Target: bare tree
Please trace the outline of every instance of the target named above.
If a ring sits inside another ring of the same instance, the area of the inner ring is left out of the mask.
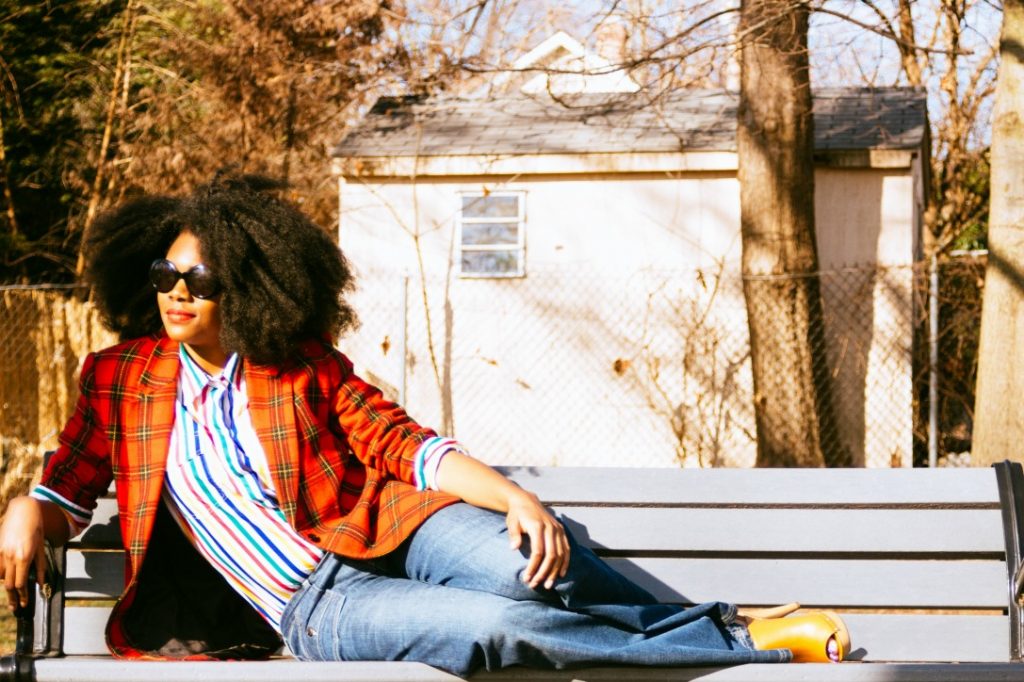
[[[1019,447],[1024,435],[1024,425],[1020,397],[1024,391],[1024,363],[1020,350],[1024,337],[1024,127],[1020,118],[1024,107],[1024,1],[1005,0],[992,137],[992,194],[989,230],[989,256],[984,288],[972,464],[985,465],[1005,459],[1024,460]]]
[[[928,251],[942,252],[972,237],[971,231],[981,232],[988,218],[989,206],[987,168],[988,164],[984,144],[978,139],[995,89],[995,81],[990,75],[997,54],[998,44],[975,46],[969,55],[964,43],[967,34],[976,33],[968,23],[968,11],[979,2],[970,0],[941,0],[939,13],[937,52],[927,53],[925,76],[930,72],[937,82],[943,110],[934,123],[934,154],[929,192],[930,205],[924,216]]]
[[[988,162],[986,134],[995,81],[994,70],[998,45],[990,26],[998,10],[985,0],[861,0],[854,2],[823,2],[813,10],[822,18],[835,19],[827,26],[819,25],[819,34],[835,34],[817,46],[815,67],[818,73],[828,73],[832,81],[861,82],[870,86],[905,85],[924,88],[929,94],[932,152],[926,190],[928,202],[923,215],[925,252],[930,254],[983,244],[988,208]]]
[[[183,3],[172,0],[133,0],[125,5],[121,42],[102,98],[92,104],[104,121],[95,172],[74,169],[69,176],[89,199],[83,222],[87,224],[96,211],[133,191],[170,192],[185,190],[229,164],[247,172],[260,172],[287,179],[294,188],[290,197],[325,226],[334,222],[337,208],[336,189],[329,173],[329,149],[342,133],[352,107],[364,102],[379,85],[412,72],[409,55],[387,30],[403,21],[400,4],[370,0],[342,3],[311,3],[300,0],[231,0],[221,3]]]

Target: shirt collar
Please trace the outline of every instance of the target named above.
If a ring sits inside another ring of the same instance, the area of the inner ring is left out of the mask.
[[[187,406],[193,404],[198,400],[202,400],[207,390],[212,388],[233,386],[237,387],[240,376],[240,360],[237,353],[232,353],[222,370],[216,375],[210,375],[193,359],[183,345],[178,348],[181,367],[179,383],[183,400]]]

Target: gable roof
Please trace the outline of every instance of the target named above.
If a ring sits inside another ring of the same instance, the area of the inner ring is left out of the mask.
[[[559,154],[734,151],[738,97],[737,92],[693,90],[672,93],[644,106],[639,95],[579,95],[562,104],[548,98],[514,97],[493,99],[381,98],[364,118],[331,152],[334,157],[391,157],[516,154]],[[926,96],[923,90],[906,88],[831,88],[814,90],[815,150],[911,150],[920,147],[927,138]]]
[[[558,96],[573,93],[635,93],[641,89],[639,84],[630,77],[626,71],[613,65],[609,60],[599,54],[590,51],[581,43],[562,31],[558,31],[515,61],[510,70],[499,73],[481,88],[479,92],[500,92],[514,85],[520,93],[535,96],[550,92]]]

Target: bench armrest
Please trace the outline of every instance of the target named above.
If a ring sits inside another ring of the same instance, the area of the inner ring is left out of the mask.
[[[1010,660],[1020,661],[1024,660],[1024,469],[1021,464],[1009,460],[992,465],[996,472],[1002,511],[1008,579],[1008,610],[1010,625]]]

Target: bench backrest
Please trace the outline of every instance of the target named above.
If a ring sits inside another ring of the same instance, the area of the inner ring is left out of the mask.
[[[855,659],[880,661],[1004,661],[1020,659],[1021,633],[1020,606],[1010,596],[1019,567],[1024,517],[1024,480],[1018,464],[1000,469],[696,470],[577,468],[505,468],[505,472],[558,511],[578,538],[663,600],[688,604],[718,599],[755,607],[797,601],[809,608],[832,608],[843,614],[852,629]],[[95,512],[93,525],[69,546],[66,564],[64,650],[70,654],[104,653],[103,627],[110,605],[73,608],[83,600],[114,600],[122,588],[124,571],[114,499],[104,499]]]

